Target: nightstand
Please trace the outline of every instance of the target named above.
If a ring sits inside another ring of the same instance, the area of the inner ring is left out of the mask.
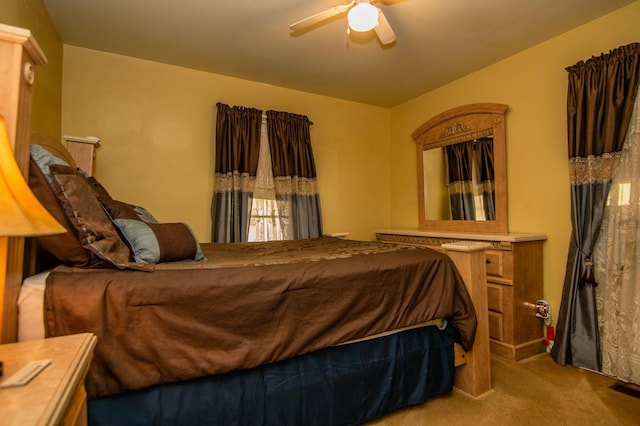
[[[26,385],[21,387],[0,388],[0,422],[4,425],[86,425],[87,421],[85,379],[97,339],[95,335],[87,333],[45,339],[0,345],[0,359],[4,364],[4,374],[0,380],[0,384],[30,361],[45,359],[50,359],[52,363]]]

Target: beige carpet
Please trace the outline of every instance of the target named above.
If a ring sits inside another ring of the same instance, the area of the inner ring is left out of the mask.
[[[450,394],[436,397],[419,406],[404,409],[371,423],[370,426],[471,425],[534,425],[538,426],[559,425],[640,425],[640,399],[611,389],[617,380],[592,372],[568,366],[564,367],[556,364],[547,353],[517,362],[512,362],[493,356],[491,361],[493,390],[476,400],[457,390]]]

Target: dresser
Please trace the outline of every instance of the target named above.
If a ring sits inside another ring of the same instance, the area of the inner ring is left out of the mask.
[[[486,269],[490,347],[492,353],[510,360],[517,361],[545,351],[543,319],[536,316],[536,302],[543,298],[543,243],[546,239],[545,235],[517,233],[489,234],[408,230],[376,230],[376,240],[386,242],[425,246],[441,251],[442,244],[458,241],[479,241],[489,243],[491,247],[486,250]]]
[[[87,425],[86,396],[84,382],[97,339],[95,335],[88,333],[80,334],[23,342],[0,345],[0,359],[4,364],[4,376],[0,379],[0,383],[31,361],[48,359],[52,362],[25,386],[6,388],[0,388],[0,423],[4,425]]]

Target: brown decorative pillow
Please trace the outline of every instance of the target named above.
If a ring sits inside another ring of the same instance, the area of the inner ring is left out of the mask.
[[[94,191],[83,176],[71,167],[62,165],[50,165],[49,167],[54,188],[57,196],[69,221],[73,226],[81,245],[102,260],[121,269],[127,268],[146,269],[141,265],[136,265],[130,262],[130,251],[126,244],[121,240],[114,226],[99,202]]]
[[[89,184],[94,190],[98,196],[98,198],[102,203],[107,202],[113,200],[111,196],[106,189],[95,177],[89,176],[84,176]]]
[[[110,215],[112,219],[117,218],[123,218],[138,219],[148,223],[158,223],[154,216],[144,208],[113,199],[106,189],[93,177],[89,176],[85,176],[89,184],[94,190],[98,199],[100,202]]]
[[[29,172],[29,185],[32,191],[43,205],[56,220],[67,229],[68,232],[62,234],[40,237],[37,240],[41,247],[50,253],[61,262],[69,266],[83,267],[92,263],[93,259],[92,253],[84,248],[76,236],[74,227],[70,222],[48,181],[46,177],[36,162],[31,157]]]
[[[105,208],[112,218],[124,218],[140,220],[147,223],[160,223],[147,210],[142,207],[111,199],[111,200],[105,202],[98,196],[99,200]]]
[[[99,197],[99,200],[102,204],[111,217],[112,220],[117,219],[131,219],[140,220],[133,206],[127,203],[111,199],[112,200],[105,201]]]

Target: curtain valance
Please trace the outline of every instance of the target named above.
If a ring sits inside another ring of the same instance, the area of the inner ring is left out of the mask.
[[[569,81],[567,103],[569,158],[596,156],[621,151],[630,122],[640,77],[640,43],[634,43],[629,45],[620,47],[598,57],[594,57],[586,61],[581,61],[567,68]]]

